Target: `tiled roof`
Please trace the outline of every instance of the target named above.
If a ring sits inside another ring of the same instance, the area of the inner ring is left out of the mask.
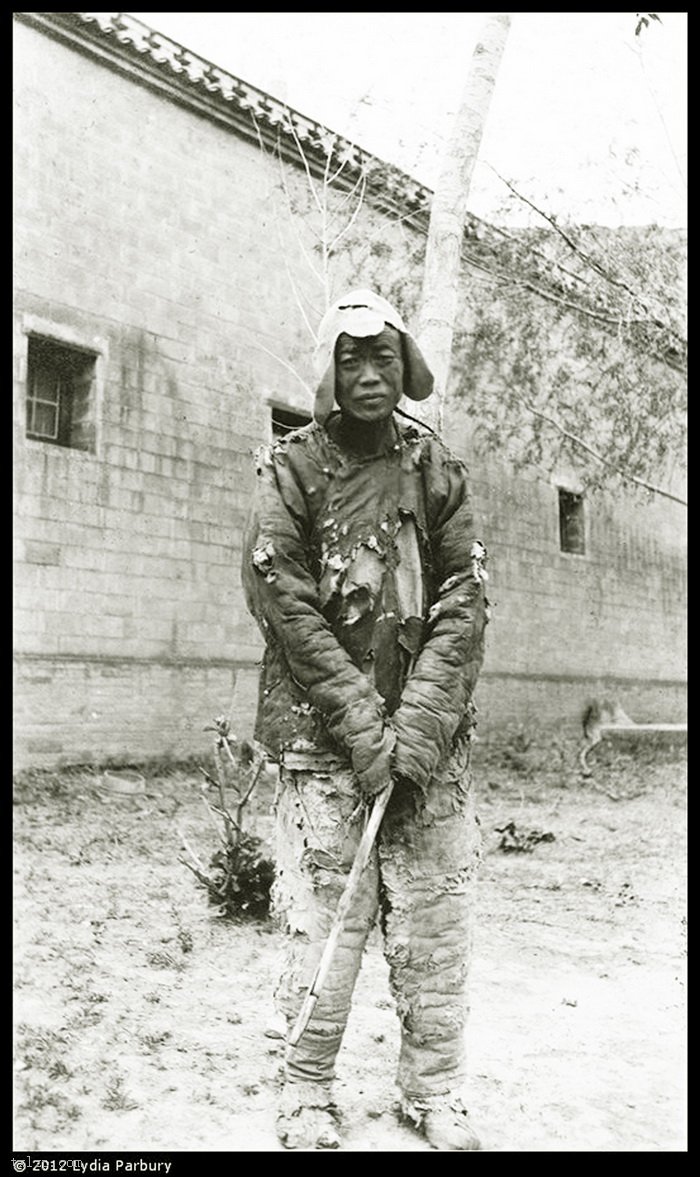
[[[126,13],[14,13],[15,17],[102,60],[104,64],[128,73],[135,79],[226,124],[248,139],[279,149],[290,162],[301,165],[299,145],[310,168],[321,175],[326,168],[329,156],[337,169],[344,164],[339,184],[349,188],[364,174],[367,195],[374,204],[409,218],[417,227],[426,229],[432,192],[406,174],[272,96],[201,57]]]

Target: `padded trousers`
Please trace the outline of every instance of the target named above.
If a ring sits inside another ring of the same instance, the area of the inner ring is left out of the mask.
[[[468,1012],[468,974],[472,944],[475,878],[480,855],[481,836],[473,805],[468,744],[463,742],[433,778],[424,794],[412,785],[396,786],[326,979],[307,1028],[296,1047],[286,1047],[286,1082],[331,1082],[351,1006],[352,996],[367,939],[379,912],[384,951],[401,1030],[397,1083],[404,1096],[422,1098],[459,1092],[465,1079],[465,1029]],[[365,815],[354,774],[336,758],[320,754],[287,754],[281,766],[277,801],[277,876],[273,891],[274,909],[285,933],[284,961],[276,994],[278,1008],[292,1027],[313,978],[364,829]]]

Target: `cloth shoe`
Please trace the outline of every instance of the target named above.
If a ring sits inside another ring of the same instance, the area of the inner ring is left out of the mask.
[[[426,1138],[433,1148],[443,1151],[481,1151],[481,1143],[469,1120],[469,1113],[460,1099],[444,1096],[438,1099],[423,1100],[404,1097],[401,1102],[401,1117]]]
[[[330,1087],[319,1083],[286,1083],[283,1089],[279,1104],[276,1126],[278,1138],[286,1149],[337,1149],[341,1147],[341,1141],[338,1133],[339,1113],[332,1099]]]

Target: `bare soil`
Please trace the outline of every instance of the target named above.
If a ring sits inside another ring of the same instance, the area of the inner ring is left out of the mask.
[[[196,771],[151,771],[145,795],[131,800],[104,796],[98,771],[27,774],[17,785],[15,803],[15,982],[16,1072],[15,1151],[79,1151],[198,1152],[281,1151],[273,1129],[283,1047],[279,1038],[269,1037],[280,934],[271,922],[238,925],[218,918],[194,876],[178,861],[183,833],[205,861],[217,849],[218,832],[202,804]],[[517,755],[477,755],[476,782],[484,845],[471,997],[468,1104],[486,1150],[506,1152],[591,1151],[686,1151],[685,860],[685,757],[677,751],[597,749],[594,778],[583,780],[567,754],[557,764]],[[425,1141],[397,1121],[394,1076],[398,1030],[377,932],[368,947],[338,1068],[337,1100],[343,1116],[345,1149],[352,1151],[431,1151]],[[271,836],[270,788],[259,794],[247,822],[266,839]],[[530,850],[504,850],[501,843],[528,840]]]

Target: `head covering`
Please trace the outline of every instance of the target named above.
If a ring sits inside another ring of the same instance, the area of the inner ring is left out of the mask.
[[[316,367],[320,380],[315,394],[314,419],[323,424],[332,411],[335,401],[335,346],[339,336],[344,333],[356,338],[363,338],[380,334],[386,325],[394,327],[401,335],[404,366],[404,395],[416,401],[425,399],[433,391],[434,379],[416,343],[407,330],[399,313],[385,298],[369,290],[359,289],[349,292],[332,304],[321,321],[316,356]]]

